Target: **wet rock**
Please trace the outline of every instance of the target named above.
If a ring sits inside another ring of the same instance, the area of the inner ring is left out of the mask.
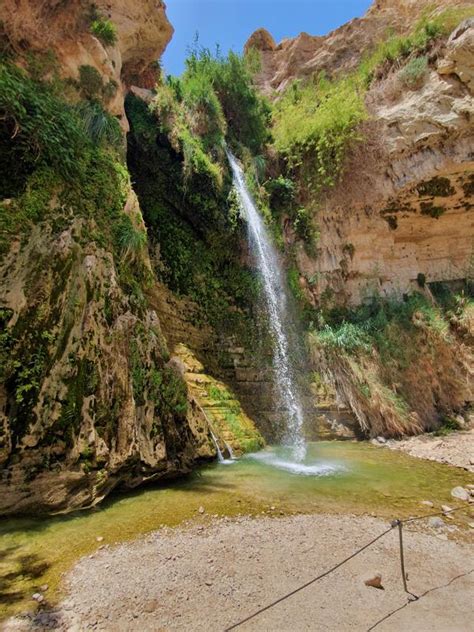
[[[442,528],[445,526],[445,522],[439,517],[431,517],[428,521],[428,525],[433,528],[438,529]]]
[[[377,572],[376,573],[372,573],[365,578],[363,583],[367,586],[372,587],[383,590],[384,588],[382,584],[382,577],[381,573]]]
[[[470,496],[469,492],[461,486],[456,486],[458,487],[454,487],[451,491],[451,496],[455,498],[460,500],[467,501],[469,500]]]

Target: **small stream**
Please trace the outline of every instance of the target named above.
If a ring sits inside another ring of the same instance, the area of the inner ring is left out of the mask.
[[[182,480],[162,486],[146,487],[134,492],[111,497],[94,509],[67,515],[41,519],[21,518],[0,521],[0,606],[4,615],[31,608],[31,595],[43,585],[48,584],[47,598],[52,601],[58,598],[61,574],[69,569],[80,556],[90,554],[100,546],[128,540],[164,526],[174,527],[191,520],[206,522],[213,516],[258,515],[286,515],[297,513],[375,514],[388,519],[434,512],[419,502],[431,499],[438,511],[442,503],[457,506],[449,491],[456,485],[464,485],[474,480],[472,475],[460,469],[418,459],[384,448],[377,448],[365,443],[339,442],[308,443],[306,457],[300,462],[294,462],[292,447],[270,448],[227,464],[213,464],[202,468]],[[454,520],[445,522],[461,527],[454,535],[464,538],[470,517],[460,511]]]

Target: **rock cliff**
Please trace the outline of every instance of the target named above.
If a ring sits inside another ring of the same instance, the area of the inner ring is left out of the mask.
[[[173,30],[166,16],[164,2],[160,0],[141,0],[137,2],[129,0],[99,0],[93,3],[86,0],[72,0],[65,5],[59,0],[47,0],[41,3],[30,0],[5,0],[2,7],[2,32],[9,45],[18,55],[18,61],[26,64],[28,57],[54,54],[55,65],[62,79],[79,80],[81,67],[95,68],[105,84],[111,86],[107,107],[112,114],[118,117],[124,130],[129,128],[124,112],[124,97],[127,87],[133,84],[142,87],[153,87],[157,76],[156,63],[171,38]],[[100,38],[90,29],[96,15],[111,22],[115,29],[115,37],[109,42]]]
[[[114,488],[134,487],[145,482],[185,474],[201,460],[215,458],[217,452],[206,413],[186,385],[183,365],[173,354],[160,325],[160,308],[171,293],[157,282],[147,249],[147,232],[125,163],[123,132],[129,129],[124,107],[125,94],[132,83],[142,88],[154,86],[157,76],[156,62],[173,33],[160,0],[96,2],[50,0],[43,2],[7,0],[1,8],[2,84],[5,88],[0,129],[2,180],[0,259],[0,377],[0,515],[34,511],[61,512],[96,504]],[[233,416],[233,430],[223,421],[215,433],[235,448],[241,448],[239,416]],[[72,105],[81,105],[92,118],[80,119]],[[32,135],[50,125],[48,133],[31,145]],[[262,439],[248,418],[244,424],[254,438]],[[123,135],[114,134],[113,117],[119,120]],[[105,143],[92,130],[107,134]],[[183,334],[175,328],[173,341]],[[84,128],[84,120],[97,126]]]
[[[415,21],[426,11],[431,11],[436,7],[443,8],[469,6],[468,2],[458,2],[454,0],[439,0],[435,2],[428,0],[375,0],[363,17],[354,19],[326,35],[316,36],[303,32],[295,38],[286,38],[277,44],[271,34],[264,28],[259,29],[250,36],[245,45],[245,50],[256,49],[261,53],[261,68],[256,80],[261,90],[270,96],[275,92],[280,93],[295,79],[307,78],[322,71],[330,75],[349,72],[357,67],[364,55],[391,32],[404,33],[408,32]],[[317,26],[317,13],[314,22]]]
[[[442,38],[420,63],[427,65],[420,78],[411,85],[404,83],[403,64],[385,62],[378,70],[365,96],[366,118],[358,127],[359,141],[352,144],[346,156],[340,181],[320,193],[302,192],[299,202],[310,209],[317,240],[314,252],[308,252],[303,240],[299,240],[288,220],[284,222],[287,247],[295,253],[301,291],[315,308],[356,308],[378,297],[401,302],[414,292],[423,293],[430,302],[440,287],[463,288],[473,279],[473,125],[474,101],[472,92],[474,25],[472,18],[463,21],[447,38]],[[409,368],[381,369],[380,358],[362,361],[362,369],[339,354],[316,354],[316,365],[335,387],[340,397],[356,414],[362,428],[374,434],[406,431],[393,419],[399,415],[377,390],[381,382],[410,401],[402,416],[412,414],[411,430],[434,428],[440,415],[463,410],[472,401],[471,356],[472,331],[436,345],[438,357],[432,355],[433,340],[400,341],[400,347],[414,345],[420,356],[411,358]],[[371,54],[392,29],[402,36],[410,33],[421,16],[451,10],[469,14],[468,4],[448,2],[433,3],[389,0],[374,3],[363,18],[353,20],[325,37],[314,37],[305,33],[277,45],[270,34],[261,29],[251,36],[245,47],[260,50],[261,68],[256,78],[261,90],[276,101],[294,80],[304,81],[321,72],[336,78],[358,72],[361,62]],[[364,376],[374,376],[371,392]],[[311,158],[304,165],[310,171]]]

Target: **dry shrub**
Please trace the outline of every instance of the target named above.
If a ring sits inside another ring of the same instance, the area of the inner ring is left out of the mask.
[[[350,353],[318,345],[317,340],[311,339],[312,360],[315,367],[336,390],[341,399],[354,413],[364,434],[370,436],[399,437],[403,435],[411,435],[436,429],[442,416],[459,412],[472,398],[472,384],[470,375],[473,359],[469,346],[452,335],[443,336],[421,321],[415,333],[406,332],[400,336],[400,345],[413,350],[407,366],[387,358],[382,359],[374,348],[368,353],[366,348]]]

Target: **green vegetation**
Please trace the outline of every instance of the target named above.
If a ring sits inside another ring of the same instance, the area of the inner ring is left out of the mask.
[[[88,65],[81,65],[79,68],[79,87],[83,95],[87,99],[92,99],[98,97],[102,90],[103,86],[102,77],[95,67]]]
[[[117,119],[104,110],[100,103],[96,101],[84,101],[77,104],[76,109],[77,114],[84,132],[94,145],[120,147],[123,142],[123,138],[121,129]]]
[[[216,55],[196,44],[186,61],[186,70],[180,78],[169,76],[159,88],[152,109],[159,119],[162,133],[166,134],[175,150],[183,155],[183,167],[187,177],[194,173],[209,176],[218,188],[222,186],[225,161],[224,144],[226,140],[235,147],[248,147],[254,154],[259,151],[268,138],[269,106],[257,93],[252,84],[249,60],[231,52],[224,58],[217,49]]]
[[[439,422],[443,423],[443,415],[451,415],[453,410],[457,410],[462,393],[463,372],[462,363],[462,339],[470,340],[470,319],[472,315],[472,300],[465,294],[470,291],[467,283],[455,293],[444,284],[430,284],[429,288],[437,299],[428,298],[427,287],[424,293],[417,292],[398,301],[374,297],[370,302],[357,308],[323,310],[318,329],[310,333],[310,346],[315,359],[329,370],[341,384],[359,418],[363,431],[373,434],[380,433],[393,436],[436,428]]]
[[[398,78],[401,84],[406,87],[413,90],[418,88],[422,83],[428,69],[428,60],[427,56],[422,56],[413,58],[399,71]]]
[[[440,218],[444,214],[446,210],[443,206],[435,205],[431,202],[420,202],[420,210],[422,215],[427,215],[436,219]]]
[[[137,227],[128,215],[123,215],[120,219],[115,228],[116,241],[119,249],[123,257],[133,262],[139,260],[147,244],[147,236],[145,231],[141,227]]]
[[[35,407],[46,377],[63,352],[80,304],[93,299],[97,290],[87,280],[84,294],[69,281],[74,258],[82,246],[93,242],[113,255],[118,281],[124,291],[130,310],[140,317],[146,304],[143,291],[150,273],[143,262],[147,239],[139,218],[125,215],[123,211],[130,189],[129,173],[123,163],[123,140],[118,121],[106,113],[96,97],[71,105],[60,97],[61,86],[54,81],[33,79],[25,72],[9,64],[1,64],[0,69],[0,158],[2,169],[0,215],[0,254],[6,253],[13,239],[22,239],[22,249],[34,226],[39,224],[46,240],[73,224],[75,218],[81,218],[74,231],[75,246],[67,258],[50,261],[50,256],[39,255],[35,271],[26,287],[28,308],[19,313],[14,325],[1,336],[2,377],[8,399],[10,421],[14,442],[21,437],[35,418]],[[59,418],[43,438],[49,444],[61,436],[70,447],[81,422],[83,399],[97,388],[95,360],[72,359]],[[96,414],[98,426],[105,436],[112,436],[120,410],[121,393],[114,386],[114,397],[109,406],[98,398]],[[114,319],[114,309],[106,304],[103,311],[110,325]],[[91,353],[90,346],[84,341],[84,353]],[[171,401],[173,396],[168,388],[165,396]],[[173,380],[167,378],[163,383],[169,386]]]
[[[439,37],[446,37],[463,19],[474,16],[473,8],[465,7],[458,8],[452,7],[432,16],[427,12],[418,21],[409,35],[390,35],[378,44],[374,51],[365,57],[360,65],[358,73],[365,84],[369,85],[374,78],[386,73],[388,69],[401,64],[408,59],[412,60],[424,55]],[[417,62],[422,66],[424,62]]]
[[[461,426],[457,420],[451,416],[447,415],[444,415],[441,420],[441,425],[437,429],[434,434],[437,436],[446,436],[453,432],[460,430]]]
[[[74,176],[77,169],[76,158],[84,149],[84,138],[72,107],[67,105],[56,96],[48,85],[31,79],[20,68],[7,64],[0,64],[0,140],[2,147],[1,157],[5,160],[10,158],[10,165],[1,164],[2,180],[0,186],[0,197],[7,197],[9,187],[6,176],[11,170],[11,166],[15,165],[13,181],[21,181],[37,167],[47,165],[63,177],[70,178]]]
[[[90,26],[91,33],[95,35],[104,45],[108,46],[112,46],[116,43],[117,39],[117,31],[116,27],[111,20],[99,16],[93,20]]]
[[[370,353],[374,348],[379,353],[383,362],[395,361],[405,365],[416,350],[409,346],[404,346],[401,341],[407,334],[419,332],[423,327],[427,327],[440,336],[449,340],[449,324],[441,307],[434,305],[421,293],[413,293],[403,301],[375,299],[355,309],[333,309],[323,313],[323,323],[320,329],[312,333],[313,340],[324,347],[341,350],[349,353],[360,352]]]
[[[273,131],[275,149],[283,156],[290,171],[296,175],[301,186],[312,189],[313,195],[325,188],[334,186],[340,178],[348,148],[356,141],[361,139],[360,125],[367,117],[364,100],[366,92],[373,80],[384,76],[393,68],[401,68],[398,77],[401,84],[411,89],[419,87],[428,67],[428,52],[439,38],[447,35],[461,20],[474,14],[471,8],[449,8],[436,15],[425,14],[415,25],[411,33],[407,35],[390,35],[382,40],[375,49],[364,57],[357,70],[350,75],[330,80],[322,74],[305,81],[294,81],[286,90],[282,98],[275,103],[273,114]]]
[[[192,299],[199,307],[199,319],[210,322],[217,327],[231,330],[235,327],[246,329],[247,315],[258,293],[258,283],[251,271],[241,265],[235,243],[243,234],[242,220],[237,216],[229,179],[224,182],[221,190],[213,186],[213,176],[207,172],[187,175],[182,154],[174,148],[166,136],[159,133],[160,124],[142,101],[130,96],[126,101],[127,112],[131,125],[128,158],[153,250],[159,245],[159,258],[154,261],[156,273],[176,294]]]
[[[308,83],[294,82],[281,99],[275,105],[273,116],[274,147],[284,156],[290,169],[303,169],[316,189],[334,185],[340,176],[347,147],[351,142],[360,138],[357,126],[367,117],[364,102],[364,93],[354,77],[347,77],[331,82],[322,74]],[[307,164],[312,164],[309,172]]]

